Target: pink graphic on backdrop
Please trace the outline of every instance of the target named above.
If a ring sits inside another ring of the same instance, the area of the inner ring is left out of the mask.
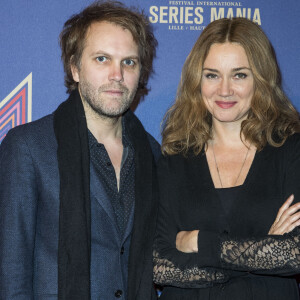
[[[0,102],[0,144],[10,129],[19,125],[27,123],[32,120],[32,72],[7,96],[7,97]]]

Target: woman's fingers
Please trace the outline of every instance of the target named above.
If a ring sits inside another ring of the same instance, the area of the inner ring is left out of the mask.
[[[273,224],[270,229],[269,234],[280,235],[290,232],[296,227],[300,225],[300,203],[297,203],[291,206],[290,206],[292,202],[294,199],[294,195],[291,195],[285,202],[281,207],[278,212],[275,222]]]
[[[293,216],[298,210],[299,212],[300,207],[300,203],[296,203],[285,210],[282,214],[280,218],[277,222],[279,226],[286,222],[287,221],[289,221],[291,216]]]
[[[300,212],[297,212],[286,219],[284,223],[281,225],[281,229],[283,233],[281,234],[287,233],[291,231],[296,227],[300,225]]]
[[[282,234],[290,232],[296,227],[300,225],[300,212],[297,213],[286,218],[284,222],[280,224],[278,223],[274,223],[272,227],[271,226],[270,234],[282,235]]]
[[[282,233],[282,234],[291,232],[292,231],[297,227],[300,225],[300,220],[297,220],[297,221],[291,224],[290,225],[285,232]]]
[[[280,208],[276,217],[275,222],[278,222],[282,215],[286,210],[287,209],[289,208],[294,199],[294,195],[292,194],[293,195],[289,196],[282,206]]]

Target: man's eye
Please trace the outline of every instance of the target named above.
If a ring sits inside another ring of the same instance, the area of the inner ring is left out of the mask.
[[[104,62],[108,59],[104,56],[99,56],[101,57],[97,57],[96,60],[100,62]]]
[[[134,66],[135,64],[135,62],[131,59],[126,59],[122,62],[126,65],[129,66]]]

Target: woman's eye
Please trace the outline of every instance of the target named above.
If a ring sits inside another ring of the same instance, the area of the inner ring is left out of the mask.
[[[100,62],[104,62],[108,59],[104,56],[99,56],[101,57],[97,57],[96,60]]]
[[[217,74],[212,73],[209,73],[205,74],[205,77],[209,79],[216,79],[217,78]]]
[[[238,73],[233,76],[236,78],[241,79],[245,79],[247,76],[247,74],[243,73]]]
[[[131,59],[126,59],[122,62],[126,65],[129,66],[134,66],[135,64],[135,62]]]

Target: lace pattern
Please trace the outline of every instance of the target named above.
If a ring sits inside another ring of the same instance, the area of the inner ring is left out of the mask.
[[[221,249],[220,260],[220,266],[225,270],[196,266],[184,268],[180,268],[168,259],[160,257],[159,253],[155,249],[154,254],[154,282],[161,285],[170,285],[180,287],[202,287],[209,286],[215,283],[225,283],[229,278],[229,274],[226,270],[242,271],[272,274],[297,274],[300,270],[300,236],[294,233],[299,233],[298,229],[291,234],[287,234],[283,236],[269,236],[259,239],[253,239],[244,241],[238,240],[223,240],[220,245]]]
[[[223,241],[221,244],[221,261],[226,264],[234,266],[240,269],[249,270],[247,271],[263,270],[284,269],[291,272],[292,271],[299,270],[300,266],[300,237],[297,235],[286,235],[281,237],[275,236],[269,236],[260,240],[237,241],[231,240]]]
[[[196,266],[195,267],[182,269],[176,266],[169,260],[165,258],[160,257],[158,252],[154,250],[154,282],[160,285],[169,285],[188,288],[203,287],[209,286],[213,283],[222,283],[228,280],[225,272],[219,270],[207,268],[200,268]]]

